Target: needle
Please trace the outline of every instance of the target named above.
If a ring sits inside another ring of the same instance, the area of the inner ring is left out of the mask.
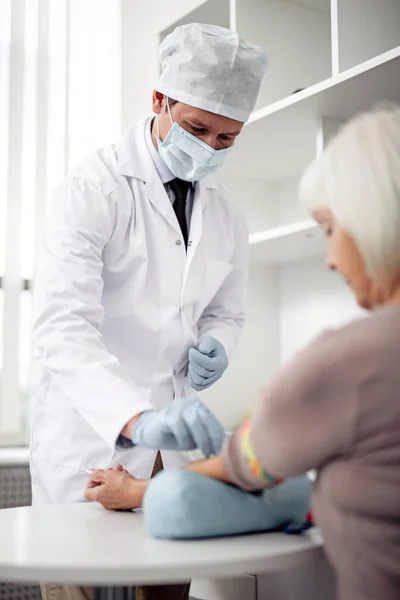
[[[93,469],[89,469],[85,470],[83,469],[75,468],[75,470],[79,472],[84,473],[87,475],[91,475],[92,471],[93,471]]]
[[[95,471],[96,469],[97,468],[92,468],[86,469],[75,468],[76,471],[84,473],[87,475],[91,475],[94,469]],[[104,471],[110,468],[111,468],[111,461],[107,466],[99,468],[97,469],[101,470],[105,470]]]

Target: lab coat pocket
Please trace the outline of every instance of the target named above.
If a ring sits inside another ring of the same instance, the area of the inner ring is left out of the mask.
[[[207,263],[202,294],[201,298],[200,315],[203,311],[211,302],[231,272],[234,267],[229,263],[214,259],[209,259]]]

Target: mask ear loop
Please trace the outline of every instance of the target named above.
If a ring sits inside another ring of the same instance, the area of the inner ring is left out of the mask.
[[[159,122],[159,116],[157,113],[156,118],[157,134],[157,138],[159,144],[161,140],[160,139]]]
[[[156,118],[157,132],[157,139],[161,141],[160,137],[159,124],[159,115],[158,113]],[[167,105],[168,114],[169,114],[172,125],[174,124],[169,104],[169,99],[166,95]]]
[[[171,112],[169,103],[169,99],[167,95],[167,107],[171,122],[172,126],[174,123]]]

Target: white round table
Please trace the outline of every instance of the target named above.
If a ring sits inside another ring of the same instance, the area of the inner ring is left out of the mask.
[[[0,510],[0,580],[9,581],[67,583],[101,585],[155,584],[165,582],[181,582],[197,577],[227,577],[247,572],[254,573],[283,570],[323,556],[322,542],[318,530],[311,530],[301,536],[291,536],[273,533],[195,541],[168,541],[151,539],[145,531],[143,517],[140,513],[126,512],[108,512],[94,504],[77,504],[73,505],[54,505]]]

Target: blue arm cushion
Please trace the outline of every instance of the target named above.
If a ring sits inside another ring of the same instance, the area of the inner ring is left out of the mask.
[[[306,522],[306,517],[310,510],[310,499],[312,483],[304,476],[289,479],[281,484],[258,493],[249,493],[227,484],[185,470],[171,469],[161,473],[152,480],[146,492],[143,505],[146,527],[149,534],[157,538],[177,539],[204,538],[283,529],[286,525],[301,526]]]

